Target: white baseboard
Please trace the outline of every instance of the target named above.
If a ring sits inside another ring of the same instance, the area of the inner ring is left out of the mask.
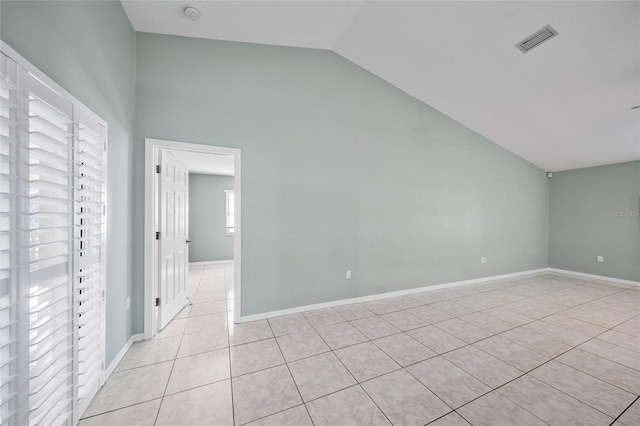
[[[273,317],[303,312],[312,310],[377,300],[390,298],[422,292],[471,284],[481,283],[491,281],[516,277],[538,273],[548,272],[550,268],[540,268],[542,269],[531,270],[513,273],[467,280],[436,285],[415,288],[391,292],[375,294],[366,296],[339,300],[303,306],[251,315],[241,316],[239,322],[241,323],[271,318]]]
[[[555,268],[547,268],[548,272],[552,272],[565,274],[572,275],[585,278],[590,278],[594,280],[604,280],[617,283],[633,285],[640,286],[640,282],[631,280],[620,279],[611,277],[597,275],[566,270]]]
[[[138,334],[133,334],[125,344],[103,373],[100,382],[100,388],[104,385],[115,370],[122,359],[133,344],[135,342],[143,340],[144,336],[141,332]]]
[[[233,260],[222,260],[218,261],[209,261],[193,262],[189,262],[189,265],[198,266],[214,265],[223,264],[231,264],[235,261]]]

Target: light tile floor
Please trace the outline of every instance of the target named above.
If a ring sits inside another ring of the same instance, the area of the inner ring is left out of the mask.
[[[191,267],[188,289],[194,304],[185,308],[155,339],[134,344],[86,412],[80,425],[317,425],[452,425],[575,424],[631,426],[640,425],[640,287],[547,273],[418,293],[406,296],[312,311],[244,324],[233,324],[233,265]]]

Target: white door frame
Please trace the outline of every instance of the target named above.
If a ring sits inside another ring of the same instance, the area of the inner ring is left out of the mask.
[[[155,239],[155,231],[158,203],[157,197],[158,185],[155,169],[158,151],[162,149],[178,150],[210,154],[234,154],[235,221],[234,250],[234,322],[240,322],[241,314],[241,178],[241,149],[200,144],[145,138],[145,205],[144,240],[144,339],[151,339],[157,332],[154,300],[157,296],[158,284],[157,278],[158,258],[158,245]]]

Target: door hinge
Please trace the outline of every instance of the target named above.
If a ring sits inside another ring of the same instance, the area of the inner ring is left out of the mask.
[[[160,298],[156,298],[155,300],[155,304],[156,308],[158,306],[160,306]]]
[[[156,240],[160,240],[160,233],[159,231],[155,233],[155,238]]]
[[[161,173],[161,167],[160,165],[156,165],[156,169],[155,167],[156,173]]]

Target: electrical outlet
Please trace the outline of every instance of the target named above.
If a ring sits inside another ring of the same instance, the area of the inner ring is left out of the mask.
[[[351,279],[351,270],[347,270],[346,273],[346,279]]]
[[[127,297],[126,302],[126,309],[129,310],[130,308],[130,297]]]
[[[599,255],[598,257],[597,255],[597,262],[604,262],[604,260],[603,256]]]
[[[482,264],[486,264],[487,262],[487,257],[482,256],[480,261]]]

